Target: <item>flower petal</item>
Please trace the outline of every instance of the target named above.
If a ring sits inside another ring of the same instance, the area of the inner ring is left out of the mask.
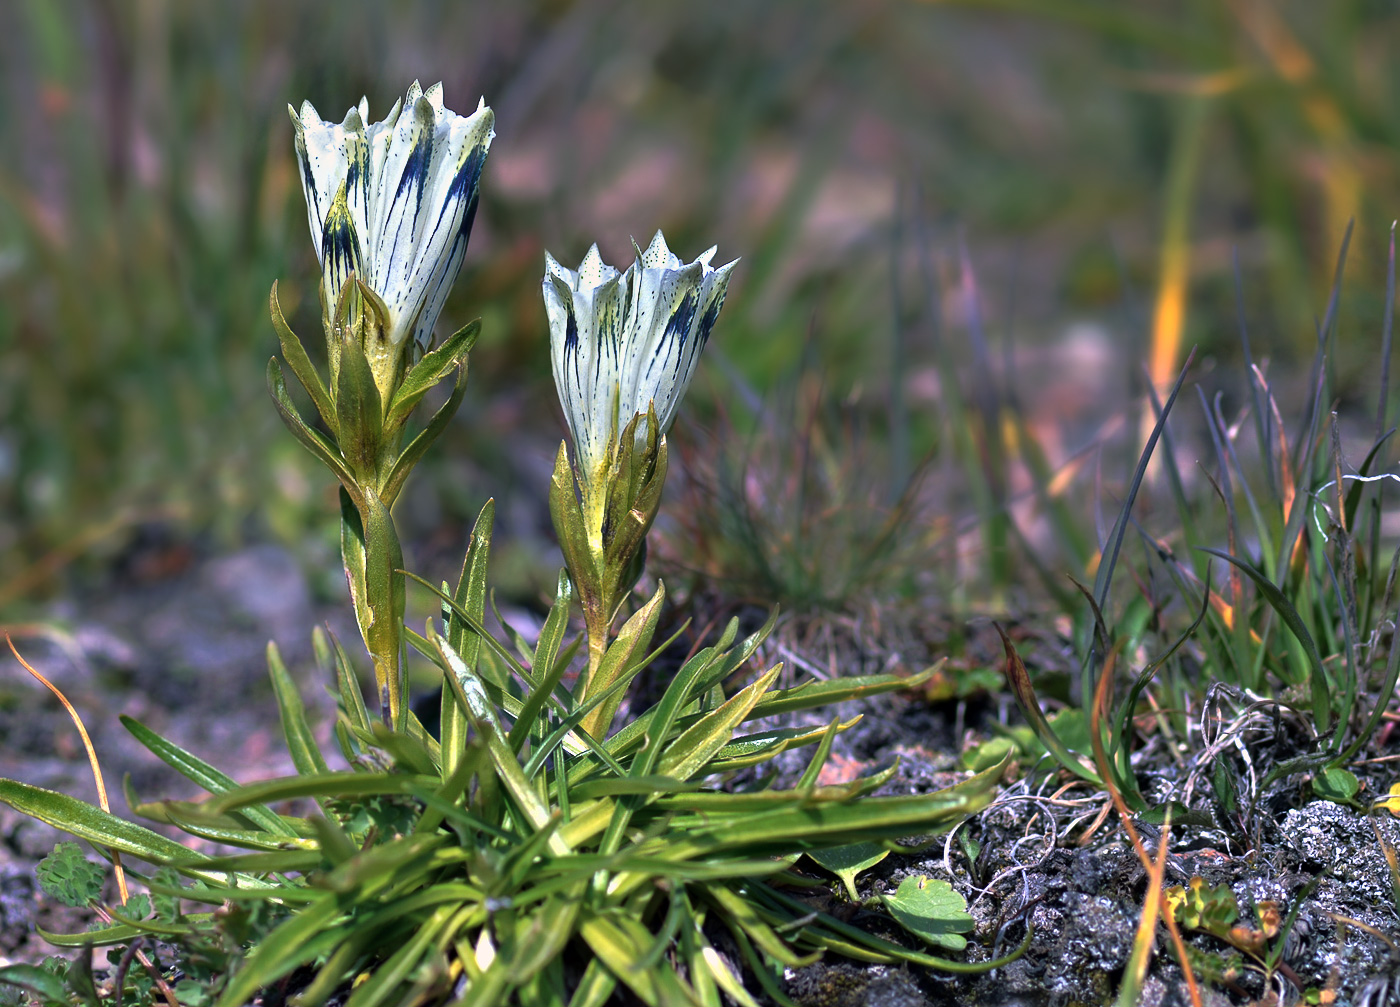
[[[556,385],[575,446],[575,455],[585,479],[605,456],[611,439],[632,417],[654,407],[660,434],[664,434],[672,423],[720,309],[735,262],[715,270],[709,266],[714,247],[689,264],[681,264],[659,232],[623,274],[603,263],[595,245],[589,250],[576,274],[546,254],[543,292],[551,329],[551,353]],[[639,445],[648,436],[645,423],[638,430]]]
[[[288,105],[295,131],[295,145],[307,207],[309,227],[319,252],[325,217],[347,171],[343,127],[322,120],[312,104],[306,100],[298,113]]]
[[[327,213],[323,230],[320,252],[322,263],[322,288],[323,304],[328,312],[333,312],[344,284],[352,274],[360,274],[363,268],[361,248],[347,200],[347,182],[342,182]]]

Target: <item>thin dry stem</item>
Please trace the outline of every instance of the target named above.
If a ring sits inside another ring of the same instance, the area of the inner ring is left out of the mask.
[[[5,640],[15,658],[28,673],[42,683],[64,706],[76,726],[87,754],[97,789],[100,807],[110,815],[111,810],[100,766],[89,735],[79,714],[63,693],[48,679],[21,656],[7,631]],[[124,906],[130,897],[119,852],[109,848],[121,902]]]

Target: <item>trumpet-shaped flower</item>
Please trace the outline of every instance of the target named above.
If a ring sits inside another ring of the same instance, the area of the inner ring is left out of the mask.
[[[624,272],[604,264],[594,244],[576,272],[564,267],[547,253],[543,295],[550,324],[553,373],[581,471],[586,480],[606,461],[610,443],[633,418],[654,409],[659,437],[669,430],[721,308],[734,262],[715,268],[710,265],[714,247],[686,265],[669,250],[659,230],[650,244]],[[648,432],[645,420],[637,425],[638,448],[646,442]]]
[[[395,348],[411,336],[420,348],[431,340],[433,327],[461,265],[478,202],[479,178],[493,135],[494,112],[482,102],[474,114],[464,117],[444,107],[441,83],[423,92],[416,81],[383,121],[370,124],[367,99],[348,111],[340,124],[323,121],[309,101],[298,112],[289,106],[312,236],[322,264],[322,291],[328,311],[334,309],[343,284],[352,272],[384,303],[383,336]]]

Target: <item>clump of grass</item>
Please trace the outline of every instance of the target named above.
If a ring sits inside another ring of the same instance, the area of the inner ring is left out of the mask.
[[[912,475],[890,500],[889,463],[864,404],[854,397],[834,403],[822,377],[806,371],[751,416],[737,417],[723,410],[698,446],[682,453],[683,480],[659,557],[662,569],[670,568],[690,577],[694,591],[747,602],[771,597],[789,611],[805,614],[846,612],[877,595],[888,598],[913,595],[928,564],[930,537],[922,525],[918,493],[921,471]]]

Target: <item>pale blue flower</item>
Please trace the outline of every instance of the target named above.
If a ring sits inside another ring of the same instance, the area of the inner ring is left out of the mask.
[[[576,460],[587,478],[606,460],[609,443],[633,417],[654,408],[660,436],[669,430],[724,300],[731,271],[738,260],[717,268],[710,266],[715,247],[686,265],[670,252],[660,231],[624,272],[603,264],[596,245],[589,250],[577,272],[565,268],[547,253],[543,293],[550,325],[553,371],[559,396],[574,442]],[[645,422],[638,424],[638,444],[644,443],[647,433]]]
[[[334,307],[345,279],[353,272],[383,301],[389,314],[385,335],[395,347],[411,336],[421,348],[430,342],[434,325],[461,265],[478,202],[479,177],[494,133],[492,110],[483,103],[467,118],[444,108],[441,83],[423,92],[416,81],[383,121],[370,124],[367,99],[348,111],[340,125],[322,120],[310,102],[304,102],[299,113],[290,107],[310,227],[323,268],[322,290],[328,306]]]

